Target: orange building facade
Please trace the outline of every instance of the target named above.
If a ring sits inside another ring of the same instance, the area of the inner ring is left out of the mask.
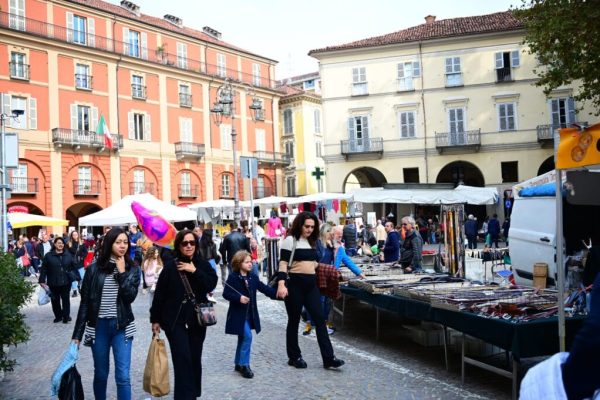
[[[126,195],[147,192],[173,204],[182,205],[219,198],[233,198],[234,184],[231,138],[232,122],[237,133],[237,156],[256,156],[259,160],[259,177],[253,182],[255,198],[284,193],[282,170],[289,162],[279,150],[278,123],[280,91],[275,90],[274,71],[275,61],[240,49],[221,40],[220,33],[208,27],[201,31],[186,28],[180,19],[170,15],[160,18],[144,15],[134,3],[123,1],[118,5],[96,0],[53,1],[31,0],[0,0],[0,89],[3,114],[10,115],[13,108],[26,111],[18,120],[7,120],[6,132],[17,132],[19,139],[19,168],[8,173],[12,193],[7,206],[20,205],[28,207],[30,213],[69,219],[71,226],[77,226],[78,218],[105,208]],[[235,89],[235,115],[217,126],[210,112],[219,88],[227,79]],[[112,148],[98,130],[102,117],[111,135]],[[249,198],[249,181],[239,179],[240,199]],[[263,106],[254,119],[249,106],[256,97]]]

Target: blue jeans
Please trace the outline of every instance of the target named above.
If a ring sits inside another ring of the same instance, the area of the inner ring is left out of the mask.
[[[326,322],[328,321],[331,305],[331,300],[326,296],[320,296],[320,299],[323,312],[323,315]],[[312,324],[310,325],[314,325],[313,321],[310,315],[307,310],[308,321]]]
[[[92,345],[92,351],[94,363],[94,376],[93,385],[94,395],[96,400],[105,400],[110,363],[110,349],[112,346],[115,366],[115,379],[117,387],[117,400],[131,400],[130,368],[131,358],[132,340],[125,338],[125,328],[118,330],[116,329],[117,323],[117,318],[98,318],[95,330],[95,339]]]
[[[250,326],[248,321],[246,319],[244,326],[244,335],[238,335],[238,340],[235,357],[234,361],[235,365],[246,366],[250,366],[250,358],[252,339],[252,334]]]

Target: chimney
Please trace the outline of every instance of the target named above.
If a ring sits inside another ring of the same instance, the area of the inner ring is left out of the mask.
[[[173,15],[167,14],[165,14],[164,17],[165,20],[181,28],[183,25],[182,19]]]
[[[208,35],[218,40],[220,40],[222,35],[221,32],[218,31],[208,26],[204,26],[206,27],[203,27],[203,32]]]
[[[427,24],[433,24],[435,22],[436,16],[432,15],[428,15],[425,17],[426,23]]]
[[[121,7],[122,7],[133,13],[137,16],[139,17],[140,15],[140,7],[137,5],[131,2],[126,0],[122,0],[120,3]]]

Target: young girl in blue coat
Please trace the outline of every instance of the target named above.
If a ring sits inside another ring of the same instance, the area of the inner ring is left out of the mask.
[[[276,290],[260,281],[258,276],[252,273],[252,263],[251,254],[244,250],[237,251],[232,260],[232,267],[233,273],[228,276],[223,293],[223,297],[230,302],[225,329],[225,333],[238,335],[238,342],[234,361],[236,370],[245,378],[251,379],[254,375],[250,367],[250,356],[252,340],[252,328],[258,334],[261,329],[256,298],[256,290],[261,292],[272,299],[276,299]]]

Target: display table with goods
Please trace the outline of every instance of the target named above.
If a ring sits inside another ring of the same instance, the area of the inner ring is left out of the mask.
[[[400,275],[369,277],[364,280],[352,280],[341,287],[342,294],[341,305],[342,324],[348,296],[374,306],[376,313],[376,336],[379,340],[379,310],[385,310],[406,318],[437,323],[444,327],[443,342],[446,365],[448,369],[448,327],[457,331],[462,335],[461,358],[461,376],[464,383],[465,364],[473,365],[512,379],[513,397],[516,399],[519,363],[522,358],[550,355],[559,351],[557,312],[557,296],[555,291],[513,286],[477,285],[467,281],[438,274]],[[506,351],[510,366],[508,370],[488,364],[465,355],[465,345],[466,335],[482,340]],[[567,299],[570,315],[566,322],[567,340],[569,345],[585,319],[585,308],[582,302],[585,294],[575,292]]]

